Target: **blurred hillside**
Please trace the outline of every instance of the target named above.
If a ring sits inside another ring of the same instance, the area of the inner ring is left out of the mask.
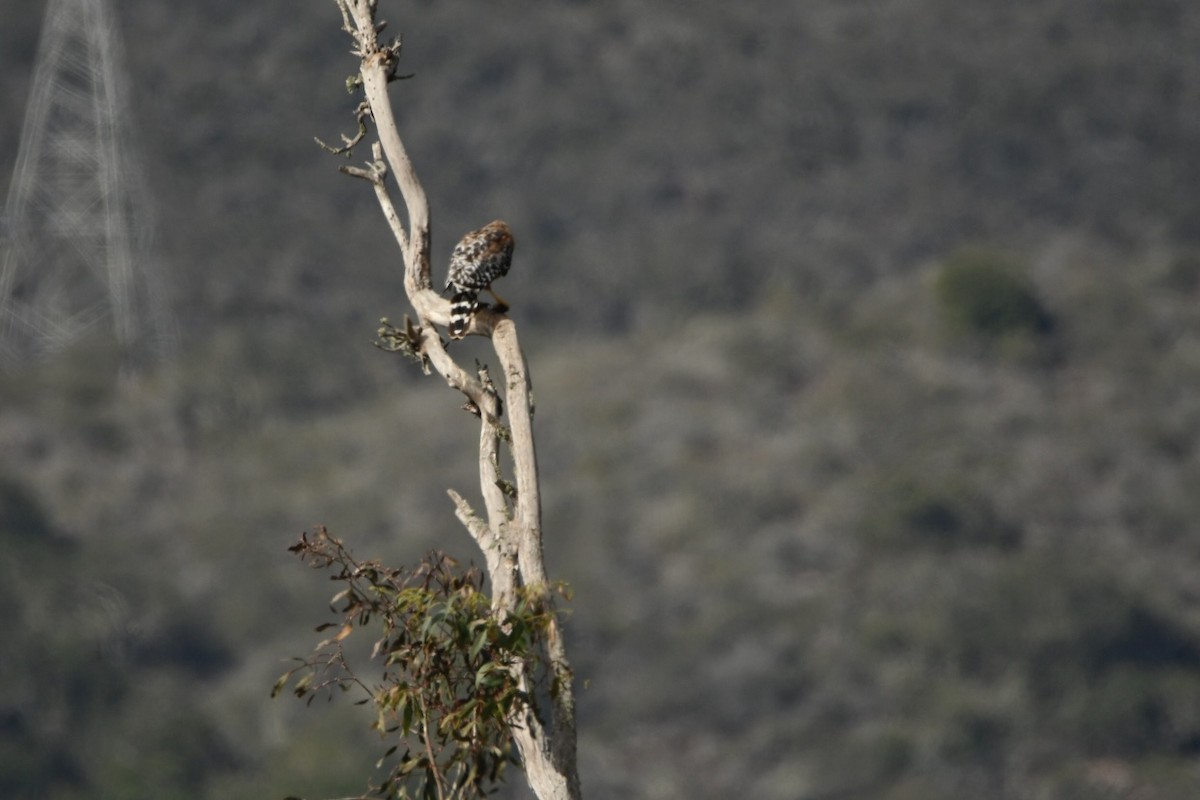
[[[505,281],[533,368],[551,570],[576,588],[571,651],[580,680],[582,780],[590,798],[722,797],[747,791],[760,798],[1193,798],[1200,795],[1200,597],[1196,483],[1200,475],[1200,8],[1167,0],[1068,2],[554,3],[384,3],[383,16],[405,31],[405,81],[394,87],[406,139],[432,202],[438,263],[461,232],[502,214],[518,231],[517,268]],[[360,555],[409,560],[432,546],[470,556],[443,490],[473,490],[475,428],[449,390],[369,345],[378,316],[403,313],[398,257],[370,193],[311,143],[351,127],[343,79],[354,69],[332,2],[166,5],[134,0],[119,5],[146,168],[158,199],[157,242],[183,330],[185,353],[173,368],[121,385],[103,342],[0,379],[0,592],[5,600],[0,676],[0,796],[16,798],[246,798],[351,795],[382,751],[350,704],[303,706],[266,697],[286,658],[306,653],[332,587],[284,552],[301,530],[325,523]],[[0,151],[15,154],[42,4],[7,0],[0,49]]]
[[[566,2],[539,6],[510,0],[490,3],[398,3],[382,15],[405,34],[404,68],[417,77],[396,87],[404,131],[434,205],[435,251],[442,260],[460,233],[503,213],[523,235],[517,284],[528,321],[590,331],[613,330],[707,307],[741,309],[783,284],[832,302],[851,303],[864,280],[911,269],[968,241],[996,239],[1025,248],[1068,228],[1119,245],[1200,240],[1200,50],[1200,10],[1176,0],[1066,0],[996,4],[942,0],[871,2]],[[211,2],[179,8],[134,0],[119,4],[145,158],[160,205],[159,238],[179,307],[195,337],[232,318],[285,326],[302,317],[344,329],[399,286],[392,246],[363,188],[337,174],[311,141],[352,127],[342,78],[354,69],[331,2]],[[9,0],[2,40],[1,147],[14,154],[40,16],[36,0]]]

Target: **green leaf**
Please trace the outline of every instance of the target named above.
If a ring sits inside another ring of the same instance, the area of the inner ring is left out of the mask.
[[[504,668],[500,662],[491,661],[483,665],[475,674],[475,686],[477,689],[484,685],[496,685],[497,679],[491,674],[498,669]]]
[[[412,729],[412,724],[415,708],[414,704],[411,699],[406,697],[403,707],[402,718],[402,730],[404,735],[408,736]]]
[[[281,692],[294,673],[295,672],[290,670],[279,677],[272,688],[270,696],[273,698],[277,697]]]
[[[375,765],[377,769],[381,768],[387,758],[391,756],[398,749],[398,745],[393,745],[382,755]]]
[[[473,642],[469,652],[471,660],[477,658],[479,654],[488,643],[489,638],[489,630],[485,625],[477,634]]]

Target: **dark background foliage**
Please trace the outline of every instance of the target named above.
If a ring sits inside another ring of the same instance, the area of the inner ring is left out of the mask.
[[[1194,798],[1200,791],[1200,529],[1200,453],[1200,7],[1175,0],[688,2],[382,2],[382,16],[406,34],[403,69],[416,77],[393,87],[402,129],[432,202],[438,270],[460,233],[502,215],[517,231],[517,265],[504,284],[533,366],[551,572],[577,589],[569,634],[579,680],[582,775],[589,797],[936,798]],[[473,489],[475,428],[450,391],[369,345],[379,316],[404,313],[398,254],[370,193],[311,142],[353,129],[344,80],[355,68],[332,1],[169,4],[130,0],[118,4],[139,153],[152,200],[156,253],[184,342],[176,364],[122,385],[104,341],[0,377],[0,598],[0,795],[16,798],[239,798],[354,794],[384,748],[349,704],[303,706],[266,697],[285,657],[307,653],[332,588],[285,553],[301,530],[325,523],[363,558],[411,561],[433,546],[470,556],[443,489]],[[0,57],[0,182],[7,187],[34,64],[42,3],[5,0]]]

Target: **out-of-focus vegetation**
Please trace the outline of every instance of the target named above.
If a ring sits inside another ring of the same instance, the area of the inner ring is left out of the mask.
[[[938,279],[955,259],[865,290],[853,314],[830,321],[807,298],[783,292],[748,315],[702,314],[677,329],[533,347],[551,569],[577,588],[570,634],[580,683],[583,776],[593,797],[720,796],[745,786],[761,797],[805,797],[845,791],[868,797],[1101,797],[1138,787],[1158,798],[1190,798],[1200,785],[1193,766],[1200,731],[1200,618],[1195,598],[1197,441],[1200,400],[1200,304],[1176,282],[1187,255],[1150,251],[1129,261],[1067,245],[1009,260],[1012,275],[1053,315],[1059,356],[1049,363],[982,348],[942,314]],[[261,405],[223,403],[187,381],[229,355],[215,343],[198,350],[174,385],[107,385],[92,372],[92,354],[4,380],[6,468],[3,490],[8,641],[1,692],[6,797],[182,797],[341,796],[360,789],[381,746],[343,703],[302,709],[266,697],[285,656],[305,653],[331,587],[289,562],[285,548],[300,528],[327,520],[364,552],[400,563],[435,545],[470,554],[441,490],[472,487],[474,426],[451,395],[403,361],[363,346],[348,353],[376,383],[330,408],[261,391]],[[225,408],[213,421],[196,407]]]
[[[636,328],[667,314],[687,317],[704,307],[749,309],[783,285],[837,308],[855,302],[865,281],[915,269],[964,245],[988,242],[1016,252],[1070,231],[1122,246],[1200,241],[1200,10],[1180,0],[939,0],[848,3],[841,0],[654,3],[620,0],[603,3],[441,2],[395,0],[380,12],[404,38],[403,69],[416,77],[394,86],[403,131],[433,205],[435,259],[442,266],[459,234],[503,213],[517,232],[520,266],[507,280],[522,299],[527,322],[594,331]],[[133,0],[119,4],[141,151],[157,201],[158,245],[184,330],[195,341],[236,320],[294,336],[314,323],[347,334],[385,297],[401,296],[398,258],[369,191],[338,174],[311,137],[332,141],[355,126],[343,79],[355,69],[332,0],[307,3],[214,1],[184,8]],[[8,0],[0,47],[0,152],[15,154],[42,7],[40,0]],[[0,161],[2,187],[11,160]]]
[[[408,144],[434,205],[435,256],[441,264],[458,233],[501,214],[518,230],[517,265],[506,282],[533,370],[551,573],[576,588],[570,650],[580,683],[580,754],[585,789],[591,798],[761,797],[1190,799],[1200,795],[1200,572],[1200,454],[1200,7],[1173,0],[874,3],[430,3],[385,3],[384,16],[405,33],[406,80],[394,89]],[[353,69],[332,3],[135,3],[120,4],[145,163],[158,198],[157,251],[173,289],[186,349],[173,367],[122,384],[102,343],[0,378],[0,632],[0,797],[47,799],[342,797],[361,790],[380,747],[355,709],[268,700],[285,658],[306,653],[332,590],[285,553],[300,530],[325,523],[362,557],[411,562],[432,546],[469,556],[444,488],[473,489],[477,430],[450,391],[369,345],[379,315],[401,316],[399,261],[371,194],[310,142],[352,125],[342,79]],[[10,0],[0,42],[0,151],[15,154],[41,3]]]
[[[957,332],[986,341],[991,341],[1013,336],[1045,336],[1053,330],[1053,320],[1032,289],[998,254],[968,250],[954,253],[940,269],[936,279],[936,293],[944,315]]]

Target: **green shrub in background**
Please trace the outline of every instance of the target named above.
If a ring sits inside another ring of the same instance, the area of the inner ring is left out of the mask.
[[[992,342],[1015,335],[1042,337],[1054,331],[1054,320],[1011,259],[998,252],[983,248],[966,248],[956,252],[946,259],[936,276],[934,288],[938,305],[948,324],[958,332],[986,342]]]
[[[876,548],[909,550],[919,547],[939,552],[949,552],[962,548],[993,548],[1003,552],[1020,548],[1022,537],[1020,528],[1002,517],[984,491],[961,482],[929,482],[907,476],[895,476],[882,482],[872,493],[871,507],[860,530],[865,542]]]

